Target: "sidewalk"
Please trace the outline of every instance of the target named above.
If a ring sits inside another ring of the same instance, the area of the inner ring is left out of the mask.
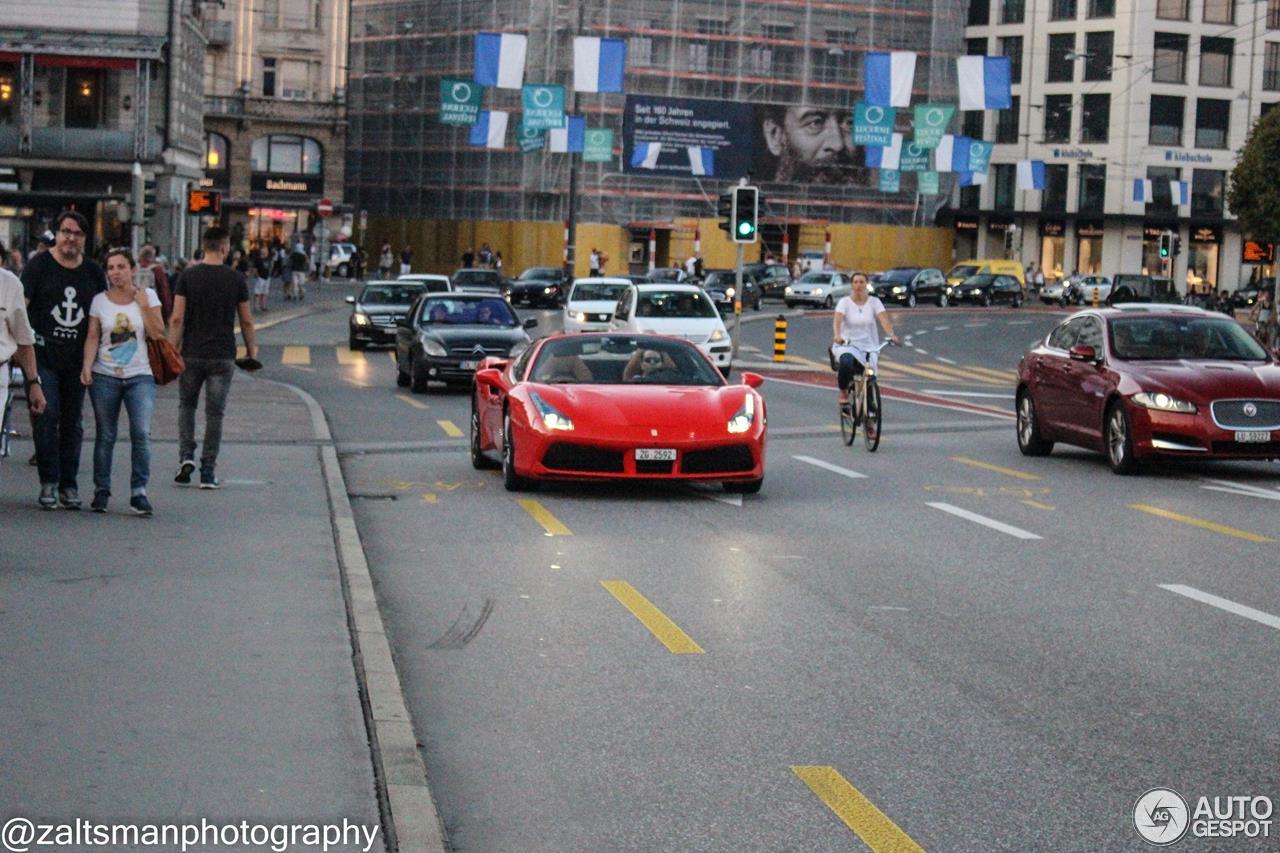
[[[87,400],[80,482],[85,511],[41,511],[35,504],[38,486],[25,419],[12,456],[0,463],[0,739],[0,824],[16,816],[49,823],[80,818],[109,822],[255,824],[356,824],[377,835],[372,849],[384,849],[385,837],[362,695],[363,659],[354,652],[335,537],[327,427],[316,425],[307,403],[286,387],[238,374],[232,385],[218,470],[225,487],[216,492],[176,486],[177,383],[159,389],[153,431],[151,496],[155,517],[137,518],[128,511],[129,445],[123,416],[113,469],[113,499],[105,516],[86,510],[92,491],[92,412]],[[329,849],[364,849],[362,842]]]

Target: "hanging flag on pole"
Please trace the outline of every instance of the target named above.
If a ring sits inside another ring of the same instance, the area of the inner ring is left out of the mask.
[[[661,151],[661,143],[653,142],[638,142],[634,145],[630,164],[635,168],[641,168],[652,169],[656,167],[658,158]]]
[[[622,92],[625,65],[626,43],[623,39],[588,37],[574,37],[574,90],[582,92]]]
[[[936,195],[940,194],[940,188],[939,173],[935,171],[919,172],[918,179],[918,193],[922,195]]]
[[[901,173],[895,169],[881,169],[879,173],[879,183],[878,188],[880,192],[891,193],[896,193],[900,191],[900,179]]]
[[[520,89],[523,84],[527,44],[526,34],[503,32],[479,32],[475,39],[474,80],[484,86],[513,89]]]
[[[1033,160],[1020,160],[1017,164],[1017,190],[1043,190],[1045,186],[1045,161]]]
[[[973,172],[984,173],[988,172],[993,143],[977,140],[970,140],[968,154],[969,159],[968,170]]]
[[[567,116],[567,127],[548,130],[547,133],[549,150],[554,153],[583,153],[585,137],[585,117]]]
[[[973,140],[964,136],[956,136],[947,134],[942,136],[935,150],[935,169],[940,172],[953,172],[973,171],[970,164],[970,151]]]
[[[550,129],[565,127],[565,91],[562,85],[529,84],[522,87],[523,124],[529,128]]]
[[[1172,201],[1175,206],[1184,206],[1190,204],[1190,186],[1189,182],[1176,180],[1170,180],[1169,183]]]
[[[903,140],[903,134],[895,132],[892,136],[892,144],[888,146],[868,146],[865,150],[865,163],[866,167],[894,170],[898,170],[900,164]]]
[[[483,87],[471,81],[452,79],[442,79],[440,83],[441,105],[439,116],[440,122],[447,125],[473,125],[478,118],[483,94]]]
[[[517,130],[517,140],[522,153],[530,153],[536,151],[543,150],[545,143],[545,131],[538,128],[530,128],[522,123]]]
[[[472,146],[481,146],[492,149],[499,149],[504,147],[509,115],[506,111],[481,111],[475,124],[470,127],[469,142]]]
[[[588,128],[585,134],[583,157],[583,162],[608,162],[612,160],[613,155],[614,133],[612,129],[606,128]]]
[[[930,149],[935,148],[946,131],[956,110],[956,106],[949,104],[919,104],[914,107],[914,142],[924,148]]]
[[[870,106],[889,107],[907,107],[910,103],[917,56],[915,52],[895,51],[891,52],[867,52],[864,62],[865,103]]]
[[[958,173],[959,181],[959,185],[962,187],[986,185],[988,175],[984,172],[963,171]]]
[[[1007,109],[1011,107],[1011,61],[1009,57],[973,56],[964,56],[956,58],[959,110]]]
[[[913,141],[904,143],[900,160],[899,170],[906,172],[923,172],[929,169],[930,157],[930,150],[920,146]]]
[[[1151,179],[1134,179],[1133,184],[1133,201],[1139,202],[1149,203],[1153,201],[1153,187]]]
[[[860,103],[855,105],[854,116],[853,145],[885,146],[891,144],[896,112],[895,109],[879,106]]]
[[[715,175],[714,162],[714,150],[710,148],[689,146],[687,152],[692,172],[696,176],[711,176]]]

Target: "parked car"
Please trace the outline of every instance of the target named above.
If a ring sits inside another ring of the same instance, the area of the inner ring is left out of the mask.
[[[729,375],[732,363],[732,344],[721,317],[706,292],[696,285],[655,283],[627,286],[616,302],[611,324],[613,331],[664,335],[688,340],[703,351],[725,376]]]
[[[564,295],[565,275],[563,269],[556,267],[535,267],[524,270],[515,280],[510,282],[510,297],[513,305],[557,307],[561,304]]]
[[[1058,441],[1101,451],[1116,474],[1136,472],[1143,460],[1154,457],[1238,459],[1271,459],[1280,457],[1280,442],[1274,439],[1280,427],[1280,366],[1234,319],[1193,307],[1156,304],[1126,304],[1114,309],[1085,310],[1062,322],[1020,360],[1016,400],[1018,445],[1023,455],[1047,455]]]
[[[1229,297],[1231,307],[1237,309],[1244,309],[1251,308],[1257,300],[1259,291],[1258,287],[1254,286],[1247,286],[1236,289]]]
[[[662,283],[681,283],[689,280],[690,277],[684,269],[677,267],[668,267],[664,268],[656,268],[647,275],[652,281]]]
[[[349,321],[349,350],[360,350],[371,344],[395,344],[397,330],[397,322],[406,318],[412,305],[426,290],[425,283],[397,280],[393,281],[373,281],[366,284],[357,295],[348,295],[345,301],[353,306]]]
[[[994,304],[1008,304],[1014,308],[1020,307],[1024,298],[1023,288],[1020,282],[1011,275],[985,273],[972,276],[962,283],[951,288],[950,299],[955,302],[966,302],[981,305],[985,307]]]
[[[1106,305],[1112,291],[1112,281],[1110,277],[1101,275],[1090,275],[1082,278],[1076,287],[1079,297],[1079,302],[1088,305]]]
[[[850,278],[846,275],[838,272],[807,272],[783,291],[786,307],[791,308],[799,304],[809,304],[832,309],[837,301],[851,292]]]
[[[334,276],[342,278],[349,278],[352,274],[352,260],[355,250],[355,244],[344,242],[330,243],[328,258],[325,263],[325,273],[326,277]]]
[[[736,298],[736,270],[711,270],[706,272],[701,284],[723,316],[733,314]],[[761,290],[757,284],[753,275],[744,268],[743,279],[743,292],[741,298],[744,307],[750,307],[754,310],[760,310],[762,297]]]
[[[404,283],[415,282],[423,284],[427,293],[448,292],[453,289],[448,275],[411,273],[398,276],[395,281]]]
[[[1148,302],[1172,304],[1180,304],[1182,299],[1170,278],[1138,274],[1118,274],[1112,278],[1112,288],[1106,302],[1107,306],[1133,302]]]
[[[496,270],[472,268],[458,269],[450,278],[452,290],[462,292],[490,293],[505,294],[509,292],[509,282]]]
[[[535,487],[540,481],[628,479],[719,481],[727,492],[757,493],[763,483],[766,445],[765,401],[757,390],[763,378],[747,372],[739,385],[728,385],[700,351],[687,341],[648,335],[599,333],[551,336],[534,343],[528,355],[517,359],[488,359],[476,376],[471,409],[471,462],[475,468],[501,467],[505,488],[514,491]]]
[[[495,294],[469,293],[424,294],[413,306],[408,317],[397,322],[396,339],[397,384],[419,393],[427,391],[431,381],[459,384],[470,383],[480,361],[489,356],[517,357],[526,349],[530,341],[526,330],[537,325],[535,317],[520,321],[506,300]]]
[[[624,277],[634,283],[650,283],[654,281],[646,275],[630,274]]]
[[[565,302],[563,326],[565,332],[604,331],[610,329],[614,309],[620,296],[631,283],[629,279],[620,277],[595,277],[575,279]]]
[[[884,272],[877,284],[876,295],[884,302],[895,302],[914,308],[919,301],[931,301],[940,306],[946,306],[949,298],[944,277],[940,269],[932,268],[907,267],[896,267]]]
[[[1077,303],[1079,298],[1077,286],[1068,279],[1059,279],[1052,282],[1047,282],[1039,292],[1039,298],[1045,304],[1057,304],[1061,306]]]
[[[763,296],[767,297],[780,298],[784,296],[785,290],[792,282],[790,271],[786,265],[779,263],[763,263],[744,264],[744,273],[750,273]]]
[[[959,284],[971,276],[979,274],[1001,274],[1013,276],[1025,288],[1025,272],[1020,262],[1011,260],[988,259],[966,261],[955,265],[947,272],[946,279],[949,284]]]

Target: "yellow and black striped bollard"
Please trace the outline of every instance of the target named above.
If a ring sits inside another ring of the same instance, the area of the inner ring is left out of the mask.
[[[787,321],[783,315],[779,315],[775,322],[775,327],[774,350],[773,361],[778,362],[785,361],[787,332]]]

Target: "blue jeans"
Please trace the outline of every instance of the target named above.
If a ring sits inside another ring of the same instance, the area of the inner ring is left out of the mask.
[[[33,432],[40,481],[42,485],[54,484],[60,489],[78,489],[78,472],[83,434],[82,414],[85,387],[80,383],[80,367],[61,370],[39,363],[38,371],[46,401],[46,411],[34,419]]]
[[[206,419],[203,450],[200,460],[201,474],[214,474],[221,441],[222,425],[227,397],[235,369],[234,360],[186,358],[184,370],[179,379],[179,461],[194,459],[195,447],[195,414],[202,385],[205,390],[205,409]]]
[[[95,490],[110,493],[111,474],[114,446],[117,439],[120,408],[123,403],[128,415],[132,462],[130,487],[132,496],[145,493],[150,471],[150,431],[156,393],[156,386],[153,376],[149,373],[124,379],[95,373],[89,391],[95,415],[94,478]]]

